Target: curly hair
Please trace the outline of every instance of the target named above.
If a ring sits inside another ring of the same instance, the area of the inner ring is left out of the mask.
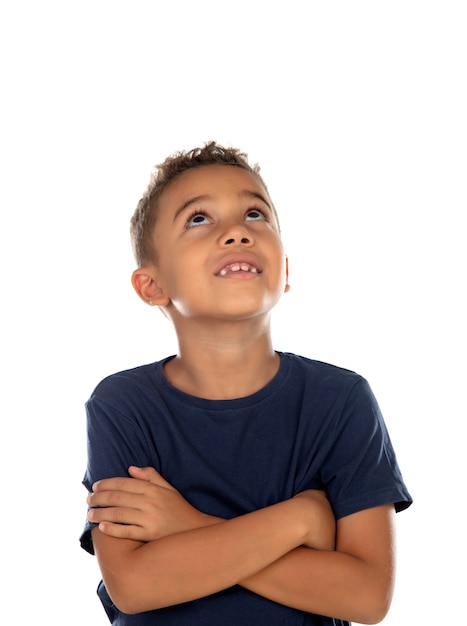
[[[188,151],[181,151],[173,154],[166,158],[163,163],[157,165],[151,176],[149,184],[144,194],[140,200],[130,222],[130,232],[133,251],[136,262],[139,268],[154,260],[154,253],[152,241],[154,225],[156,221],[158,201],[166,188],[179,176],[186,171],[203,166],[219,164],[239,167],[248,171],[256,177],[266,190],[268,190],[260,174],[260,168],[257,164],[249,165],[247,154],[235,148],[222,146],[211,140],[202,147],[198,147]]]

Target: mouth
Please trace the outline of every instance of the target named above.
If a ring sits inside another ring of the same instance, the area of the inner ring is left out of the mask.
[[[217,276],[224,277],[230,274],[247,273],[259,275],[261,272],[257,267],[249,263],[241,262],[239,263],[232,263],[222,267],[220,271],[216,274]]]
[[[223,278],[225,277],[242,278],[255,278],[262,274],[263,270],[262,264],[256,255],[245,253],[226,255],[219,262],[214,272],[215,276]]]

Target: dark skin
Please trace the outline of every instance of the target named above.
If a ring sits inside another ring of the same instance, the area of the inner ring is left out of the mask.
[[[230,522],[206,515],[196,510],[152,468],[132,468],[128,471],[133,478],[117,478],[98,481],[88,499],[90,506],[106,507],[90,510],[90,521],[100,523],[92,532],[98,559],[106,562],[110,570],[127,559],[126,563],[138,563],[137,548],[144,546],[156,556],[156,561],[148,559],[144,580],[138,579],[136,601],[132,591],[131,595],[137,612],[192,599],[221,589],[225,563],[219,557],[219,537],[231,544],[231,560],[244,567],[244,557],[239,550],[239,537],[249,537],[245,550],[249,554],[258,548],[255,530],[264,535],[261,525],[281,520],[290,525],[291,514],[298,517],[297,508],[287,508],[287,501],[277,516],[256,520],[250,515],[243,516],[244,526],[228,528]],[[270,599],[311,612],[327,614],[362,623],[376,623],[385,615],[370,612],[378,601],[377,593],[389,590],[388,597],[379,599],[383,606],[391,599],[393,570],[386,567],[392,562],[391,551],[393,536],[393,506],[377,507],[343,518],[337,522],[336,545],[334,551],[334,518],[324,493],[319,491],[308,491],[296,497],[307,510],[313,533],[301,543],[248,577],[228,580],[228,584],[239,584]],[[167,579],[171,569],[174,579],[184,573],[184,584],[173,595],[161,589],[161,578]],[[158,542],[170,536],[197,542],[189,560],[185,551],[187,544],[175,541],[162,552],[157,550]],[[189,531],[208,530],[209,526],[226,533],[211,536]],[[351,542],[346,541],[349,529],[361,539],[357,545],[353,536]],[[174,560],[179,564],[180,571],[170,566]],[[177,559],[177,547],[183,552],[182,558]],[[213,545],[212,557],[208,547],[211,540]],[[157,561],[160,573],[152,569]],[[270,549],[268,537],[264,549]],[[156,585],[160,598],[153,592]]]
[[[378,623],[385,615],[391,602],[394,580],[394,506],[388,505],[367,509],[335,521],[324,492],[308,490],[284,502],[227,521],[212,517],[197,510],[152,468],[129,468],[129,477],[106,479],[96,484],[87,502],[93,507],[89,519],[100,524],[91,533],[105,584],[113,600],[125,612],[136,613],[195,599],[238,584],[272,600],[310,612],[363,623]],[[133,287],[147,304],[161,307],[175,327],[179,344],[178,357],[168,362],[164,374],[175,387],[192,395],[210,399],[246,397],[266,385],[276,373],[280,362],[271,345],[270,312],[288,287],[288,267],[272,205],[266,190],[252,174],[239,168],[215,165],[202,167],[182,174],[161,196],[154,234],[155,259],[133,273]]]

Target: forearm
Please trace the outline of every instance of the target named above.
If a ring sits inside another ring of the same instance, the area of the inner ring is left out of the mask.
[[[393,506],[389,505],[366,510],[341,519],[336,529],[329,503],[322,492],[306,491],[285,502],[227,521],[212,517],[194,509],[157,474],[159,485],[128,479],[110,479],[102,482],[87,503],[96,506],[89,513],[89,520],[101,523],[100,529],[93,530],[94,544],[106,586],[115,604],[125,612],[141,612],[200,598],[237,584],[279,603],[310,612],[366,623],[375,623],[383,617],[389,606],[393,582]]]
[[[340,552],[314,550],[304,547],[298,547],[254,575],[242,581],[242,586],[262,596],[279,603],[309,612],[361,623],[377,623],[383,618],[388,609],[392,595],[392,571],[389,569],[385,572],[354,556]]]
[[[125,548],[114,553],[110,539],[93,531],[96,550],[106,587],[114,601],[124,612],[135,613],[159,608],[191,600],[215,593],[251,577],[307,540],[311,520],[303,518],[303,504],[293,499],[234,519],[208,526],[174,534],[149,543],[125,542]]]

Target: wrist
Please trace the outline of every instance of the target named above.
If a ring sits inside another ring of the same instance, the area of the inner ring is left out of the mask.
[[[200,512],[199,521],[199,527],[205,527],[214,525],[222,522],[226,520],[225,519],[220,517],[213,516],[205,513]]]
[[[305,528],[303,541],[301,545],[320,550],[334,550],[335,540],[335,519],[329,502],[324,492],[316,490],[306,490],[292,498],[300,504],[303,523]]]

